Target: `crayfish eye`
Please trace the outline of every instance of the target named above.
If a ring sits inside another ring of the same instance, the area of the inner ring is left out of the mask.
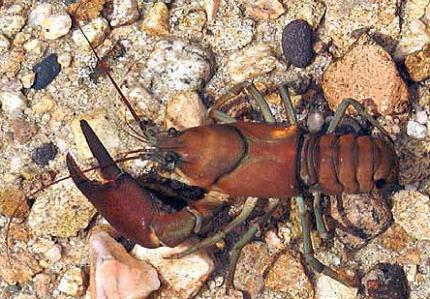
[[[375,184],[375,185],[377,189],[381,189],[386,184],[386,180],[384,179],[380,179],[376,181]]]

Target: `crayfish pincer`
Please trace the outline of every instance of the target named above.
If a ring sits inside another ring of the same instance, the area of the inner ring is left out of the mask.
[[[231,283],[234,270],[241,248],[252,239],[261,224],[265,222],[282,202],[291,197],[297,201],[301,217],[305,261],[316,271],[327,275],[347,285],[357,285],[357,279],[340,274],[326,266],[314,257],[310,232],[311,228],[310,215],[304,195],[313,193],[313,208],[317,229],[323,238],[328,234],[320,209],[320,194],[337,195],[344,193],[365,193],[376,189],[389,188],[397,181],[398,163],[390,137],[372,116],[368,115],[361,104],[351,99],[344,100],[325,132],[311,133],[298,124],[285,86],[281,86],[280,91],[291,125],[287,126],[276,124],[264,101],[259,101],[266,123],[254,123],[231,120],[227,123],[207,125],[177,131],[173,129],[159,133],[144,132],[145,137],[152,149],[146,157],[157,162],[166,169],[173,171],[187,179],[190,184],[208,191],[218,191],[234,197],[249,196],[240,215],[214,236],[206,239],[174,257],[179,258],[197,250],[214,244],[249,216],[257,203],[256,198],[275,198],[265,215],[244,234],[234,247],[230,255],[230,272],[226,282]],[[105,182],[90,181],[79,168],[71,156],[67,155],[67,163],[71,176],[78,187],[99,211],[120,233],[144,247],[175,246],[193,234],[199,232],[203,224],[209,221],[222,203],[204,200],[191,201],[185,208],[172,213],[162,212],[154,206],[155,195],[118,167],[86,121],[81,121],[81,127],[90,149],[99,163]],[[354,107],[362,116],[384,134],[380,137],[367,136],[360,133],[337,133],[336,130],[349,105]],[[256,89],[253,83],[242,83],[241,87],[250,90],[249,94],[254,95],[257,101],[264,98]],[[210,115],[217,119],[226,120],[228,116],[219,111],[211,111]]]

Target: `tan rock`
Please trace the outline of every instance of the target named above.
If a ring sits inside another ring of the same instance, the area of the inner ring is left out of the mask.
[[[266,287],[267,288],[277,292],[288,293],[293,298],[314,298],[314,292],[313,287],[309,279],[305,274],[305,270],[298,256],[287,250],[278,256],[275,262],[271,266],[265,279]]]
[[[181,130],[192,127],[200,126],[204,124],[206,120],[206,110],[197,92],[186,92],[175,94],[169,101],[166,108],[165,127],[168,128],[173,127],[179,130]]]
[[[352,98],[362,103],[369,107],[373,113],[378,113],[383,115],[387,115],[401,112],[409,98],[409,94],[407,86],[400,76],[395,64],[390,56],[383,48],[372,41],[368,36],[364,35],[355,43],[343,57],[331,63],[325,72],[323,76],[322,88],[326,99],[331,109],[335,110],[339,104],[343,99]],[[356,113],[351,108],[349,112]]]
[[[169,12],[168,8],[166,4],[162,2],[156,2],[150,9],[145,16],[143,23],[141,25],[141,29],[154,36],[165,36],[170,34],[169,17]]]
[[[430,77],[430,44],[427,44],[422,50],[416,53],[409,55],[405,58],[405,65],[412,79],[417,82],[422,81]]]
[[[129,255],[124,248],[105,232],[100,231],[93,234],[90,238],[90,253],[91,251],[90,261],[91,269],[90,278],[91,298],[107,299],[112,298],[145,298],[152,292],[160,287],[160,282],[154,268],[145,262],[136,259]]]
[[[249,47],[237,53],[231,55],[227,64],[227,68],[233,83],[239,83],[244,81],[251,80],[257,77],[270,72],[276,67],[277,60],[270,45],[262,44]]]
[[[107,20],[101,17],[100,17],[93,20],[89,23],[85,25],[81,26],[83,31],[91,43],[93,47],[97,47],[99,45],[104,41],[106,37],[109,32],[109,24]],[[79,47],[83,49],[90,50],[90,46],[89,46],[87,41],[80,31],[81,30],[75,30],[72,35],[73,40]]]
[[[62,277],[58,286],[58,290],[68,295],[77,297],[83,295],[86,289],[86,281],[85,274],[82,269],[75,267],[71,267],[73,268],[68,269],[66,273]]]
[[[42,271],[42,269],[33,255],[26,251],[21,251],[15,254],[11,254],[11,262],[8,261],[7,257],[4,252],[0,257],[0,277],[9,284],[24,283],[32,278],[36,274]]]
[[[221,0],[204,0],[204,4],[203,4],[205,9],[208,22],[212,22],[215,18],[220,6],[221,2]]]
[[[287,11],[280,19],[285,20],[283,21],[284,25],[296,19],[300,19],[304,20],[315,29],[316,29],[324,15],[326,10],[324,3],[318,0],[290,0],[286,2],[284,1]]]
[[[116,27],[128,24],[131,24],[139,19],[140,16],[138,7],[137,0],[113,0],[113,12],[110,20],[110,24],[112,27]]]
[[[258,20],[275,19],[282,15],[285,11],[283,4],[276,0],[259,0],[245,1],[241,0],[243,4],[244,2],[247,13],[252,17]]]
[[[379,239],[384,247],[391,250],[398,251],[404,249],[407,245],[412,239],[412,238],[408,236],[406,232],[401,226],[397,224],[394,224],[388,228],[379,238]]]
[[[68,12],[71,14],[75,15],[79,20],[88,21],[92,20],[100,16],[102,10],[106,1],[107,0],[92,0],[87,2],[86,1],[85,5],[81,5],[81,2],[71,4],[68,8]]]
[[[35,276],[33,280],[36,293],[39,297],[47,298],[50,295],[52,287],[51,288],[52,277],[49,275],[44,273],[40,273]]]
[[[162,247],[154,249],[149,249],[136,245],[132,251],[132,255],[140,259],[147,261],[156,268],[163,282],[165,283],[161,290],[164,294],[165,298],[191,298],[196,295],[214,269],[215,267],[213,257],[208,251],[202,250],[179,259],[165,259],[164,257],[181,252],[198,241],[195,239],[190,239],[174,248]]]
[[[22,191],[14,187],[10,187],[12,188],[7,188],[1,191],[0,192],[0,213],[9,217],[13,214],[15,218],[23,218],[27,216],[29,212],[30,208],[25,200],[25,196]]]

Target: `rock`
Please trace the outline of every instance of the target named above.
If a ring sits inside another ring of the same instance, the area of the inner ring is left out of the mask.
[[[238,289],[247,292],[253,299],[264,290],[264,279],[263,275],[270,265],[272,260],[267,247],[263,242],[254,242],[246,245],[242,250],[236,268],[234,279],[234,286]]]
[[[138,5],[136,0],[113,0],[113,12],[110,18],[110,26],[115,27],[131,24],[138,20],[140,16],[139,11]]]
[[[405,61],[405,65],[410,75],[412,80],[419,82],[424,80],[430,77],[430,43],[423,48],[423,50],[406,56]]]
[[[407,86],[400,76],[395,64],[388,53],[380,46],[373,42],[369,37],[365,35],[353,45],[345,56],[330,64],[323,76],[322,88],[326,99],[331,109],[334,111],[342,100],[348,98],[352,98],[362,103],[366,103],[371,109],[373,113],[378,113],[384,115],[388,115],[401,112],[404,104],[408,101],[409,95]]]
[[[0,35],[0,53],[4,53],[8,51],[10,47],[10,42],[7,37],[1,34]]]
[[[81,296],[85,293],[86,287],[86,280],[84,271],[82,269],[75,267],[71,267],[73,268],[68,269],[66,273],[62,277],[58,286],[58,290],[68,295],[73,296]]]
[[[211,77],[213,73],[212,66],[212,55],[204,49],[194,44],[185,42],[178,40],[162,40],[156,44],[153,52],[152,52],[142,76],[145,80],[146,89],[156,95],[161,96],[169,95],[177,92],[194,91],[200,89]]]
[[[409,298],[408,291],[408,286],[405,273],[401,267],[397,265],[385,264],[377,264],[367,273],[363,279],[363,284],[365,288],[366,295],[371,299],[405,299]]]
[[[155,267],[165,283],[163,288],[166,293],[166,298],[190,298],[196,295],[214,269],[214,261],[212,255],[207,252],[202,250],[179,259],[166,259],[163,257],[181,252],[193,244],[196,244],[196,239],[189,240],[174,248],[162,247],[154,249],[149,249],[141,247],[137,245],[132,249],[132,254],[138,258],[147,261]]]
[[[55,263],[61,260],[62,256],[62,248],[60,244],[56,244],[53,246],[44,253],[45,258],[49,260],[50,263]]]
[[[427,135],[427,127],[424,125],[414,121],[408,121],[407,126],[407,135],[413,138],[418,139],[425,139]]]
[[[66,68],[70,66],[73,58],[70,52],[66,52],[61,54],[58,56],[58,62],[61,66],[62,68]]]
[[[286,21],[282,23],[285,25],[294,20],[299,19],[306,21],[313,29],[316,29],[320,23],[326,11],[326,7],[323,3],[318,0],[291,0],[285,3],[287,7],[287,11],[284,16],[280,18]]]
[[[4,15],[0,17],[0,33],[5,35],[10,38],[13,38],[24,26],[26,21],[25,17],[18,15]]]
[[[15,213],[14,217],[20,219],[24,218],[29,214],[30,208],[26,200],[25,201],[25,196],[23,192],[15,187],[6,188],[0,191],[0,213],[9,217],[10,217]],[[19,204],[19,208],[17,208]]]
[[[107,112],[103,109],[99,109],[84,115],[80,115],[73,120],[71,126],[74,134],[75,142],[79,156],[83,159],[88,159],[93,157],[93,156],[88,146],[80,127],[80,120],[84,119],[88,122],[97,135],[104,145],[113,156],[118,149],[120,145],[119,133],[107,116]]]
[[[417,111],[415,117],[417,122],[424,125],[425,124],[428,122],[428,116],[426,111],[424,110],[420,110],[422,111]]]
[[[4,74],[7,78],[12,79],[16,78],[17,77],[20,70],[21,70],[21,66],[25,59],[25,50],[21,47],[12,47],[12,48],[6,55],[2,55],[0,58],[0,76]],[[18,90],[13,90],[16,91]]]
[[[35,104],[31,107],[33,112],[37,115],[40,115],[49,112],[54,108],[56,104],[53,98],[49,94],[45,96],[43,96],[40,100],[40,101],[33,103]]]
[[[229,58],[229,60],[226,67],[234,84],[235,83],[239,83],[248,80],[252,80],[257,77],[270,72],[276,67],[277,60],[270,45],[259,44],[254,46],[249,47],[237,53],[232,54]]]
[[[18,118],[16,119],[11,120],[11,125],[15,139],[22,144],[30,140],[37,132],[38,131],[36,126],[32,123],[28,121]]]
[[[206,120],[206,109],[201,100],[198,93],[194,92],[186,92],[184,93],[178,93],[173,96],[169,101],[166,108],[165,127],[168,128],[173,127],[177,129],[177,130],[181,130],[192,127],[200,126],[204,124]]]
[[[31,88],[31,86],[33,86],[36,76],[34,72],[29,72],[31,73],[23,74],[20,78],[20,80],[24,88]]]
[[[31,11],[29,17],[28,22],[31,27],[36,28],[42,24],[40,23],[44,20],[48,18],[52,15],[54,8],[52,4],[48,3],[40,3]]]
[[[379,238],[383,246],[388,249],[399,252],[403,249],[406,248],[408,243],[411,242],[411,237],[409,237],[403,228],[399,225],[395,223],[387,229]]]
[[[44,167],[42,166],[47,166],[51,160],[54,160],[57,154],[58,150],[54,143],[45,143],[38,147],[33,150],[32,153],[31,157],[33,162],[38,165]]]
[[[90,1],[85,3],[85,5],[81,5],[81,2],[74,3],[70,4],[68,8],[68,12],[73,15],[79,20],[86,21],[90,21],[100,16],[101,13],[104,7],[106,0],[92,0]]]
[[[25,96],[20,92],[14,92],[4,91],[0,93],[0,99],[1,107],[4,112],[7,116],[12,118],[17,117],[21,115],[25,108],[27,108],[27,100]]]
[[[34,286],[36,293],[39,297],[43,297],[45,298],[50,297],[52,286],[51,287],[52,278],[49,274],[41,273],[36,275],[33,279]]]
[[[247,13],[252,17],[257,20],[275,19],[282,15],[285,11],[284,7],[279,1],[275,0],[261,0],[243,1],[242,2],[245,6]]]
[[[40,57],[45,53],[46,49],[46,45],[38,39],[32,39],[28,41],[23,45],[23,46],[27,54],[32,55],[38,58],[39,57]]]
[[[221,0],[204,0],[203,5],[204,6],[208,22],[211,23],[213,22],[216,16],[220,6],[221,2]]]
[[[348,0],[327,0],[324,1],[327,8],[325,16],[326,34],[332,38],[334,43],[338,48],[338,52],[339,56],[343,54],[355,40],[355,37],[350,33],[371,27],[371,33],[374,32],[388,37],[395,41],[398,40],[400,33],[400,18],[398,12],[398,0],[383,0],[376,2],[372,0],[366,0],[355,2]]]
[[[41,28],[41,35],[46,39],[50,40],[54,40],[59,38],[67,34],[70,30],[72,26],[72,20],[69,15],[65,14],[54,14],[56,15],[51,15],[46,18],[42,19],[39,25]]]
[[[313,36],[313,30],[307,22],[303,20],[295,20],[286,25],[283,31],[282,41],[282,45],[283,53],[287,60],[296,67],[303,68],[309,65],[312,61],[313,55],[314,55],[312,46]]]
[[[104,41],[109,32],[109,24],[107,20],[101,17],[98,17],[87,24],[81,27],[88,39],[91,43],[93,47],[97,47]],[[73,40],[79,47],[83,49],[90,50],[90,48],[86,39],[79,30],[75,30],[72,35]]]
[[[410,236],[420,240],[430,240],[430,223],[428,220],[430,216],[430,206],[429,197],[417,191],[407,190],[401,190],[393,195],[393,200],[394,204],[393,209],[393,216],[395,220],[395,223],[399,224]]]
[[[312,284],[306,274],[299,257],[298,257],[290,251],[286,250],[278,256],[276,260],[271,265],[265,279],[266,288],[276,292],[280,292],[288,294],[292,298],[297,298],[310,299],[315,297]]]
[[[336,200],[333,196],[331,200],[329,215],[335,220],[336,233],[342,243],[351,249],[357,249],[362,247],[368,242],[387,229],[392,221],[390,210],[384,198],[379,193],[375,192],[371,194],[344,194]]]
[[[339,298],[344,299],[356,299],[358,294],[358,289],[348,287],[340,283],[325,275],[321,275],[317,278],[315,287],[316,295],[317,299]]]
[[[166,4],[162,2],[156,2],[150,9],[146,15],[144,20],[141,25],[141,29],[154,36],[164,36],[169,35],[170,31],[169,18],[169,12],[168,8]]]
[[[202,11],[191,11],[181,19],[179,24],[178,29],[186,34],[191,37],[202,36],[202,32],[204,27],[206,23],[206,16],[204,12]]]
[[[36,90],[40,90],[46,88],[57,76],[61,70],[61,66],[59,65],[57,60],[58,56],[55,53],[50,55],[45,58],[40,62],[33,67],[33,71],[36,75],[35,81],[32,88]]]
[[[28,252],[24,250],[17,253],[11,253],[10,264],[4,252],[0,256],[0,277],[7,283],[11,285],[18,284],[16,283],[22,284],[28,281],[36,274],[42,271],[42,269],[39,265],[35,257]]]
[[[124,248],[105,232],[96,232],[90,236],[90,253],[91,271],[90,278],[91,298],[145,298],[151,293],[160,287],[160,282],[158,278],[156,270],[146,262],[138,260],[129,255]]]

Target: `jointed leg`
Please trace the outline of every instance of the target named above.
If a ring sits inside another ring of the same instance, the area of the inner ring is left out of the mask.
[[[290,98],[288,89],[284,83],[280,88],[280,92],[283,105],[286,110],[288,119],[291,125],[292,124],[297,124],[297,116]]]
[[[275,118],[270,109],[265,98],[258,90],[254,84],[255,83],[251,83],[250,85],[244,88],[245,92],[246,92],[255,99],[257,104],[260,109],[264,119],[267,123],[276,123]]]
[[[317,191],[313,193],[313,209],[316,221],[316,226],[320,236],[323,240],[328,238],[328,233],[325,225],[324,222],[321,210],[320,201],[321,203],[321,192]]]
[[[357,286],[357,282],[355,278],[349,277],[343,277],[338,273],[323,264],[317,259],[314,257],[314,253],[311,238],[311,232],[310,215],[308,210],[307,210],[303,196],[298,196],[294,198],[298,201],[297,202],[299,209],[302,227],[304,254],[305,260],[310,267],[319,273],[324,274],[336,280],[345,285],[354,287]]]

